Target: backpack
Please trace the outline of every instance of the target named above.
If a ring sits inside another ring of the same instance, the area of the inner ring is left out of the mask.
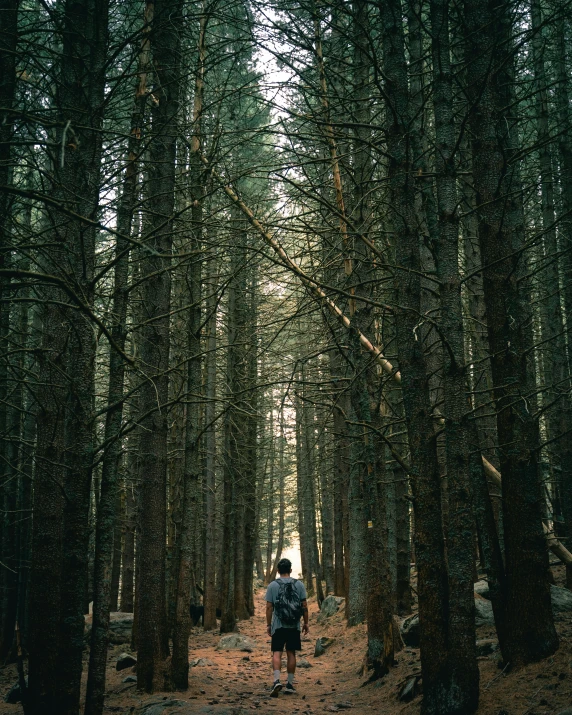
[[[298,590],[295,588],[296,580],[294,579],[290,582],[279,581],[279,591],[274,604],[274,610],[276,615],[280,622],[286,626],[293,626],[297,624],[303,614],[302,604]]]

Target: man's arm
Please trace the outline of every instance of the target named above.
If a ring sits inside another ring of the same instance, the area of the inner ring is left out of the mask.
[[[304,621],[302,630],[304,634],[308,634],[309,632],[308,615],[308,608],[307,601],[306,599],[302,600],[303,619]]]
[[[274,608],[273,603],[267,601],[266,604],[266,613],[267,631],[268,635],[271,635],[271,625],[273,613]]]

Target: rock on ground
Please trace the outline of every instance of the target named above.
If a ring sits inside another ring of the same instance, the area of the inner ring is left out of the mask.
[[[494,625],[494,616],[491,602],[481,597],[479,597],[474,599],[475,605],[475,620],[476,626]]]
[[[311,663],[305,658],[298,658],[297,661],[297,667],[302,669],[307,668],[305,669],[313,667]]]
[[[114,612],[110,613],[109,636],[109,642],[114,645],[125,644],[131,642],[133,622],[133,613]],[[89,638],[92,626],[91,615],[86,617],[85,637]]]
[[[316,642],[314,656],[318,657],[323,654],[328,647],[334,642],[334,639],[325,637],[320,637],[322,638],[318,638]]]
[[[320,618],[326,618],[330,617],[337,613],[341,605],[345,599],[341,597],[330,595],[324,599],[321,605],[320,612]]]
[[[480,596],[484,598],[488,599],[490,598],[489,593],[489,588],[488,581],[484,579],[477,581],[474,585],[474,592]]]
[[[122,653],[119,657],[116,663],[116,670],[120,671],[133,666],[137,664],[137,659],[133,656],[127,653]]]
[[[405,644],[410,647],[419,647],[419,618],[417,614],[414,614],[403,621],[400,629],[402,638]]]
[[[212,661],[206,658],[197,658],[190,662],[191,667],[202,667],[213,666],[214,664]]]
[[[572,611],[572,592],[568,589],[552,585],[551,586],[551,595],[552,609],[554,614],[562,613]]]
[[[420,627],[418,614],[414,614],[403,621],[400,628],[402,639],[406,646],[413,647],[419,647],[420,641]],[[475,618],[477,626],[488,625],[494,625],[494,617],[491,603],[480,596],[475,599]]]
[[[572,611],[572,591],[562,587],[551,585],[551,595],[552,609],[554,614],[564,613]],[[480,597],[485,599],[489,599],[489,589],[488,582],[484,579],[475,583],[474,588],[475,593]],[[486,606],[482,606],[482,599],[476,599],[475,604],[480,601],[481,605],[476,607],[480,608],[483,614],[488,613]],[[487,624],[490,622],[487,619]]]
[[[155,698],[153,700],[140,706],[136,711],[137,715],[169,715],[179,713],[192,712],[188,709],[189,704],[181,700],[170,700],[166,698],[160,700],[160,701]]]
[[[222,637],[216,647],[217,650],[239,650],[248,652],[252,652],[257,646],[256,641],[246,636],[234,633],[232,633]]]

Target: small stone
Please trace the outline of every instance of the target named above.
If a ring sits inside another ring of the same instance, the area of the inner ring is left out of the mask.
[[[247,656],[242,657],[241,661],[250,661],[250,656],[247,655]]]
[[[317,639],[314,653],[314,657],[318,657],[322,655],[325,651],[334,641],[334,639],[325,637],[322,637]]]
[[[309,668],[313,667],[311,663],[305,658],[299,658],[297,661],[297,667],[300,668],[304,669],[305,668]]]
[[[120,671],[133,666],[137,664],[137,659],[133,656],[127,653],[121,653],[116,663],[116,670]]]
[[[344,702],[340,702],[336,703],[337,707],[340,709],[350,709],[353,707],[352,706],[351,702],[347,701],[342,701]]]
[[[137,682],[137,678],[135,676],[131,675],[129,676],[128,676],[121,681],[124,683],[135,683]]]
[[[256,641],[248,637],[236,633],[232,633],[222,637],[216,647],[217,650],[239,650],[247,652],[252,652],[257,646]]]
[[[190,662],[191,667],[204,667],[213,666],[214,664],[213,662],[208,659],[204,658],[197,658]]]

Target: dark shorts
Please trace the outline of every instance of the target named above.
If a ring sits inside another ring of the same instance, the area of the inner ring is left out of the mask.
[[[271,652],[282,652],[285,646],[287,651],[294,651],[302,649],[301,642],[300,631],[296,628],[278,628],[272,636],[271,643]]]

